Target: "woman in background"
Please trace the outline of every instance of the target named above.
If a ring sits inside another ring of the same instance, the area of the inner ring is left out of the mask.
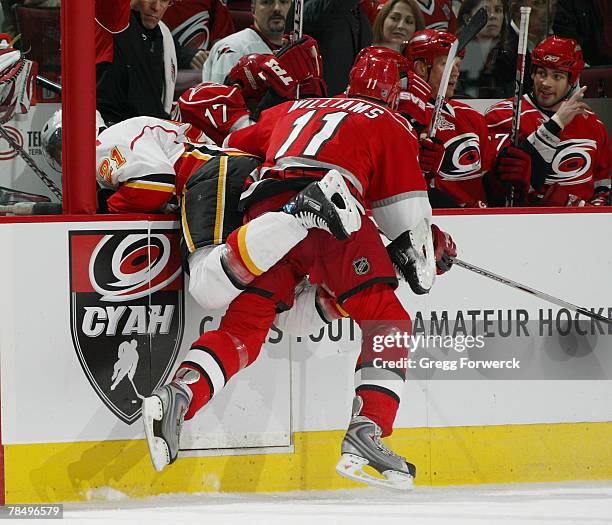
[[[468,97],[479,98],[503,98],[512,94],[515,71],[516,49],[516,36],[511,33],[511,42],[506,42],[509,21],[505,18],[508,11],[507,0],[464,0],[458,13],[458,34],[476,12],[483,7],[487,10],[488,20],[486,25],[466,48],[466,54],[461,66],[461,80],[458,86],[457,91]]]
[[[373,41],[374,45],[383,46],[399,51],[402,43],[409,41],[417,30],[419,31],[425,28],[423,15],[414,0],[390,0],[383,5],[378,14],[374,23],[373,30]]]

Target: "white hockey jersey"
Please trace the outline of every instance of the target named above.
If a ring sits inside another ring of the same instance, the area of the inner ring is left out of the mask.
[[[251,28],[246,29],[230,35],[216,42],[212,47],[208,58],[204,64],[202,72],[202,80],[215,82],[221,84],[224,82],[225,78],[230,71],[243,56],[254,53],[263,54],[271,54],[273,46],[262,37],[258,32]]]

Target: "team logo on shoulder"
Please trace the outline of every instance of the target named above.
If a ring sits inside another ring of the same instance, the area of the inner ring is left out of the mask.
[[[352,264],[355,272],[358,275],[364,275],[369,272],[371,267],[369,260],[365,257],[361,257],[361,258],[354,260]]]
[[[71,334],[78,359],[88,380],[102,401],[120,419],[129,425],[140,416],[142,399],[165,382],[176,359],[182,338],[184,322],[183,307],[183,280],[177,230],[157,230],[107,231],[73,231],[69,233],[70,261]]]

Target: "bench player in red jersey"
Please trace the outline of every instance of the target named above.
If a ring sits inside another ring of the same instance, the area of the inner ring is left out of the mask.
[[[581,50],[574,40],[551,35],[536,46],[531,55],[531,76],[533,80],[533,92],[522,97],[518,148],[509,144],[513,115],[512,100],[504,100],[490,107],[485,115],[491,138],[499,151],[493,188],[500,205],[509,198],[510,187],[514,187],[514,203],[521,205],[550,206],[576,206],[610,204],[610,172],[612,165],[612,156],[609,136],[603,124],[582,100],[585,88],[579,88],[579,78],[584,66]]]
[[[462,54],[455,58],[442,111],[442,118],[434,141],[427,138],[421,138],[419,162],[428,180],[430,199],[433,207],[481,207],[486,206],[487,199],[483,183],[483,178],[489,170],[495,154],[490,142],[485,121],[480,113],[465,103],[452,99],[457,79]],[[415,33],[408,44],[405,53],[415,73],[428,83],[434,96],[437,94],[450,47],[457,38],[451,33],[428,29]],[[433,111],[433,100],[426,105],[430,116]],[[427,126],[419,128],[423,135],[429,130]],[[411,109],[406,107],[405,112],[412,113]]]

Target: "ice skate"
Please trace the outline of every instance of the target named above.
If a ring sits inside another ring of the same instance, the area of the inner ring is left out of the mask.
[[[175,380],[169,384],[161,387],[152,392],[151,396],[144,399],[142,406],[142,414],[149,451],[154,468],[159,471],[175,461],[178,455],[180,435],[185,413],[187,412],[192,396],[191,390]]]
[[[404,458],[394,453],[382,443],[381,438],[382,431],[380,427],[370,419],[359,414],[362,403],[361,398],[356,397],[358,409],[354,413],[341,447],[341,457],[336,466],[336,472],[342,476],[352,480],[387,489],[405,491],[413,489],[413,481],[416,475],[416,468]],[[364,466],[370,466],[383,477],[377,477],[363,471]]]
[[[305,228],[318,228],[326,230],[340,240],[344,240],[361,227],[361,217],[357,202],[350,192],[341,174],[335,170],[331,170],[320,181],[310,184],[293,198],[283,207],[284,211],[296,217]]]

